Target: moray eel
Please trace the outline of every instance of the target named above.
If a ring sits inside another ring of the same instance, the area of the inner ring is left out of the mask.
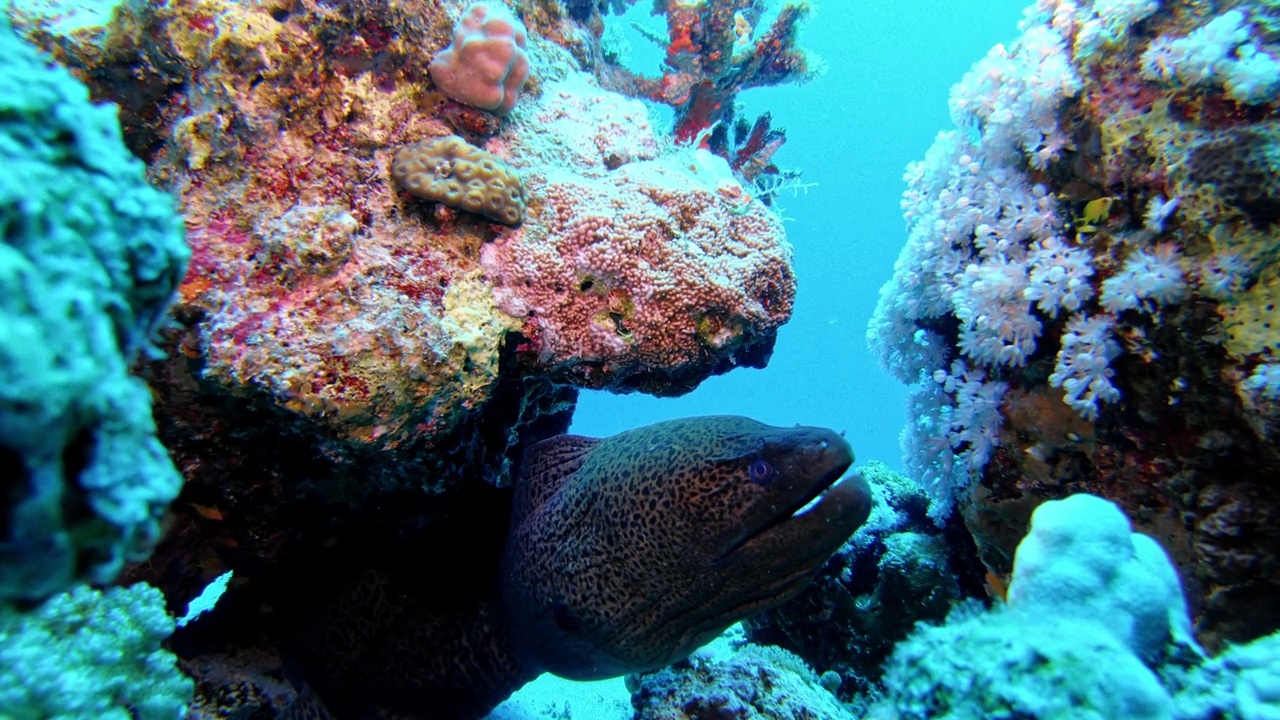
[[[407,595],[374,576],[343,599],[312,635],[314,653],[328,668],[311,682],[336,717],[479,717],[543,671],[583,681],[660,668],[685,656],[739,620],[795,596],[870,513],[871,493],[860,475],[843,476],[854,460],[850,447],[836,432],[814,427],[778,428],[743,417],[715,416],[668,421],[598,439],[562,434],[529,447],[514,489],[511,521],[496,588],[482,606],[444,616],[427,614]]]
[[[516,492],[512,523],[502,565],[501,595],[517,653],[538,668],[574,680],[592,680],[659,668],[687,655],[737,621],[794,596],[867,517],[871,506],[869,488],[858,474],[840,480],[854,459],[849,445],[833,431],[810,427],[776,428],[740,416],[683,418],[625,432],[603,440],[561,435],[530,447]]]

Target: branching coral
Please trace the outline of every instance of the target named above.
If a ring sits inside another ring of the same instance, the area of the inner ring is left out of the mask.
[[[179,671],[175,656],[160,645],[174,630],[174,620],[166,614],[163,595],[156,589],[142,583],[101,591],[82,586],[54,597],[25,614],[0,605],[0,705],[8,718],[61,718],[67,720],[170,720],[184,715],[192,695],[192,682]]]
[[[658,5],[667,18],[666,60],[662,77],[646,77],[615,66],[604,69],[602,80],[607,87],[676,107],[675,139],[688,144],[731,112],[733,100],[741,90],[808,78],[816,69],[814,60],[798,47],[798,26],[811,11],[806,1],[786,3],[772,18],[767,16],[763,0],[674,0]]]

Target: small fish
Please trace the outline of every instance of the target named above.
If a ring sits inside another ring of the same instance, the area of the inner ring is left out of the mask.
[[[1097,225],[1106,220],[1109,216],[1114,201],[1113,197],[1101,197],[1088,202],[1084,207],[1081,217],[1075,219],[1076,228],[1079,233],[1092,233],[1098,230]]]
[[[189,506],[201,517],[208,520],[219,521],[225,520],[224,514],[217,508],[213,506],[203,505],[189,502]]]
[[[1004,579],[989,570],[984,577],[984,588],[989,597],[1002,601],[1007,600],[1008,586]]]

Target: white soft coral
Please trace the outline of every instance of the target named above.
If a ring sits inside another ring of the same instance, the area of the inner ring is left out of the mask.
[[[1170,243],[1163,243],[1150,252],[1142,250],[1131,255],[1125,262],[1120,272],[1104,281],[1102,286],[1101,303],[1106,310],[1115,313],[1130,309],[1139,309],[1148,313],[1154,312],[1157,306],[1179,302],[1185,297],[1187,289],[1178,248]]]
[[[1142,56],[1142,75],[1148,79],[1185,85],[1216,83],[1224,88],[1228,96],[1243,102],[1263,102],[1271,100],[1280,90],[1280,61],[1253,37],[1248,17],[1238,8],[1223,13],[1185,37],[1162,37],[1152,42]]]
[[[1110,337],[1114,318],[1108,315],[1092,317],[1082,314],[1073,318],[1065,327],[1055,369],[1049,379],[1051,386],[1065,389],[1064,402],[1078,412],[1085,420],[1096,420],[1100,401],[1116,402],[1121,394],[1110,381],[1114,374],[1109,364],[1120,352],[1120,346]]]
[[[956,292],[956,316],[962,323],[958,345],[965,355],[984,364],[1002,364],[1022,366],[1036,347],[1035,341],[1042,331],[1041,323],[1029,313],[1029,305],[1024,296],[1028,283],[1026,262],[1012,262],[1004,257],[995,257],[979,263],[970,264],[960,279]]]
[[[1031,267],[1029,281],[1023,295],[1026,300],[1036,302],[1038,309],[1055,319],[1061,309],[1075,313],[1094,293],[1088,279],[1093,275],[1092,257],[1087,249],[1067,246],[1060,238],[1051,237],[1036,245],[1030,253],[1029,262]]]

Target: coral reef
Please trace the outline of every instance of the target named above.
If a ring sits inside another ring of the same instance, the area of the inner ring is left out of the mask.
[[[165,613],[163,594],[143,583],[104,591],[81,587],[53,597],[25,614],[0,606],[0,703],[6,717],[21,718],[57,717],[72,720],[172,720],[183,715],[192,697],[192,682],[179,671],[174,655],[160,645],[174,630],[174,620]]]
[[[172,198],[148,186],[143,167],[124,147],[113,107],[91,105],[86,87],[24,42],[0,18],[0,159],[6,169],[0,182],[0,439],[0,605],[15,599],[38,600],[82,582],[110,583],[128,562],[143,559],[159,539],[163,510],[178,493],[183,481],[156,437],[148,388],[130,373],[130,363],[152,347],[153,334],[164,317],[189,256]]]
[[[429,71],[433,81],[448,96],[463,103],[504,116],[510,114],[529,75],[529,62],[526,54],[527,32],[523,24],[502,5],[480,2],[468,7],[458,21],[452,42],[431,61]]]
[[[927,516],[929,499],[915,483],[880,463],[871,463],[857,470],[870,482],[875,502],[871,517],[794,600],[744,620],[748,638],[755,643],[783,646],[832,679],[839,698],[847,700],[872,690],[880,680],[881,668],[892,650],[921,621],[940,622],[954,603],[964,596],[981,592],[980,568],[961,523],[953,522],[939,529]]]
[[[746,612],[794,598],[750,622],[750,635],[800,652],[749,646],[722,662],[701,655],[631,680],[638,717],[849,717],[838,697],[874,703],[870,717],[1096,716],[1206,719],[1280,716],[1277,635],[1209,656],[1191,633],[1210,648],[1276,628],[1280,377],[1274,306],[1280,296],[1276,2],[1224,1],[1207,14],[1188,0],[1037,0],[1015,45],[995,48],[952,92],[955,124],[907,174],[910,237],[869,334],[887,366],[913,388],[905,450],[923,491],[875,465],[877,512],[824,570],[818,567],[869,510],[863,477],[839,478],[853,459],[833,432],[802,446],[789,428],[765,443],[734,419],[689,419],[603,441],[562,436],[579,387],[680,395],[715,373],[765,363],[795,298],[790,245],[767,199],[795,177],[772,164],[784,137],[765,115],[753,123],[734,117],[737,92],[810,74],[795,32],[809,5],[745,0],[659,1],[667,66],[661,79],[628,73],[603,48],[601,13],[628,1],[506,4],[446,1],[128,0],[105,29],[66,33],[14,16],[103,100],[119,102],[124,130],[73,81],[22,46],[0,54],[0,145],[17,171],[0,180],[1,284],[0,428],[7,508],[0,509],[0,599],[38,600],[79,582],[107,583],[152,547],[179,480],[154,434],[167,441],[188,481],[157,552],[125,573],[162,588],[75,589],[22,612],[0,602],[0,706],[33,716],[174,717],[193,692],[159,644],[174,628],[169,616],[217,576],[225,595],[182,621],[171,645],[196,683],[192,717],[476,716],[539,671],[590,678],[667,664]],[[175,323],[158,340],[170,354],[138,364],[158,400],[157,424],[129,361],[150,347],[176,289]],[[190,266],[169,198],[149,188],[122,140],[178,198],[193,251]],[[639,96],[676,107],[675,145],[654,130]],[[910,628],[981,592],[978,554],[995,610],[963,603],[942,626]],[[1133,531],[1116,505],[1087,495],[1040,504],[1084,489],[1111,497],[1171,550]],[[1173,562],[1187,570],[1190,613]]]
[[[1114,504],[1091,495],[1074,495],[1064,500],[1046,502],[1035,510],[1028,535],[1019,546],[1007,605],[985,612],[971,603],[958,606],[943,626],[923,626],[895,650],[885,673],[885,697],[867,716],[874,719],[979,718],[1002,716],[1097,718],[1136,718],[1267,717],[1280,709],[1275,690],[1275,636],[1229,654],[1253,658],[1247,663],[1230,667],[1228,656],[1209,661],[1190,636],[1190,622],[1174,566],[1154,539],[1131,531],[1127,519]],[[1237,676],[1221,685],[1248,690],[1235,697],[1209,694],[1203,673]]]
[[[525,205],[524,189],[518,175],[500,158],[467,143],[457,135],[421,141],[397,151],[392,168],[392,177],[414,196],[483,215],[496,221],[515,226],[522,222]]]
[[[930,489],[934,516],[944,517],[957,502],[990,570],[1004,575],[1030,509],[1041,500],[1087,490],[1120,502],[1144,530],[1164,539],[1186,575],[1198,632],[1209,647],[1280,627],[1272,597],[1280,585],[1280,495],[1272,479],[1280,472],[1274,387],[1266,379],[1276,359],[1272,299],[1280,237],[1274,184],[1279,107],[1272,89],[1280,69],[1269,41],[1277,17],[1274,3],[1230,2],[1206,15],[1198,3],[1040,1],[1027,10],[1018,42],[993,49],[952,90],[951,111],[958,129],[942,133],[923,160],[909,167],[903,205],[911,234],[869,329],[869,340],[891,372],[912,387],[903,449],[909,473]]]
[[[657,672],[627,677],[637,720],[666,720],[670,718],[738,718],[742,720],[804,720],[817,717],[826,720],[851,720],[856,716],[838,702],[819,682],[818,676],[798,657],[779,647],[745,644],[726,658],[717,660],[694,656]]]

